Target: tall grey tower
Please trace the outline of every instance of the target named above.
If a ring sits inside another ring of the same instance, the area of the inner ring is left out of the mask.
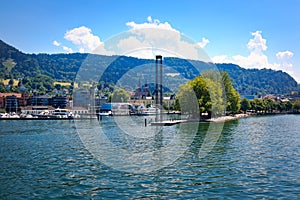
[[[155,89],[155,101],[156,107],[159,107],[160,109],[160,119],[162,122],[162,117],[161,113],[163,108],[163,100],[162,81],[163,83],[162,78],[163,78],[162,73],[163,73],[162,68],[162,56],[160,55],[156,55],[156,75],[155,82],[156,80]],[[156,120],[158,120],[158,116],[156,118]],[[158,112],[157,111],[157,116],[158,114]]]

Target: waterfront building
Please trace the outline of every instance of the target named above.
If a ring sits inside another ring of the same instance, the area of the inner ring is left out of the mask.
[[[13,95],[9,96],[8,95],[5,99],[5,108],[6,112],[10,113],[13,112],[17,113],[18,111],[18,100],[17,96]]]
[[[73,99],[73,105],[77,107],[88,107],[88,106],[90,103],[90,92],[87,90],[83,89],[79,89],[75,91],[74,90]]]
[[[22,96],[22,94],[16,93],[0,93],[0,108],[5,108],[6,97],[13,96],[15,96],[17,98],[21,98]]]
[[[36,106],[46,106],[50,105],[51,97],[50,97],[47,95],[43,95],[41,96],[32,96],[30,99],[30,103],[27,105]]]
[[[53,98],[52,96],[51,102],[50,104],[55,108],[66,108],[67,104],[68,101],[66,96],[54,96]]]

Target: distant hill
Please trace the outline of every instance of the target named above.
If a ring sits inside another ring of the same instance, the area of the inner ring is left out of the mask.
[[[78,53],[68,54],[26,54],[0,40],[0,79],[32,77],[39,75],[45,75],[57,81],[66,81],[73,82],[79,69],[86,70],[84,74],[87,77],[79,77],[85,80],[99,80],[98,73],[104,73],[100,81],[116,83],[124,74],[138,66],[146,66],[153,65],[153,60],[144,59],[122,56],[109,56],[85,54]],[[267,69],[246,69],[234,64],[215,64],[219,70],[228,72],[233,81],[234,86],[240,94],[266,94],[270,93],[277,94],[285,94],[297,90],[297,82],[288,74],[284,72]],[[181,76],[187,79],[191,79],[200,74],[193,66],[200,66],[204,70],[208,68],[211,63],[207,63],[200,61],[194,61],[177,58],[164,58],[165,73],[177,71]],[[176,87],[183,82],[177,77],[166,77],[167,81],[171,79],[175,84],[170,87]],[[139,74],[135,74],[130,81],[138,83],[140,78]],[[86,69],[81,67],[83,63],[90,68]],[[98,70],[105,67],[107,69],[103,72]]]
[[[221,70],[228,72],[233,81],[233,84],[236,90],[241,94],[287,94],[293,91],[297,91],[297,83],[289,74],[285,72],[268,69],[249,69],[241,68],[240,66],[232,64],[216,64],[220,71]]]
[[[16,78],[21,78],[25,76],[33,76],[37,75],[41,73],[40,70],[39,64],[36,59],[34,59],[31,55],[27,54],[25,54],[21,52],[15,48],[5,43],[1,40],[0,41],[0,78],[9,78],[12,76]]]

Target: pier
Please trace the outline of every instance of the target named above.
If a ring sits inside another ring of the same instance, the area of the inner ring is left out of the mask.
[[[152,122],[151,125],[156,126],[170,126],[175,125],[181,123],[187,122],[187,120],[167,120],[163,121],[160,121]]]

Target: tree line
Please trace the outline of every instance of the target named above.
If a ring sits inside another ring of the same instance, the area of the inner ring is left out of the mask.
[[[238,113],[240,109],[240,96],[238,92],[233,88],[232,82],[227,72],[222,72],[220,73],[212,71],[207,71],[202,73],[202,75],[197,77],[192,80],[188,81],[186,84],[180,85],[179,90],[176,96],[175,109],[180,110],[185,114],[188,114],[196,118],[201,117],[199,118],[207,117],[205,118],[217,117],[226,114],[231,114]]]
[[[227,72],[216,72],[209,71],[202,73],[202,75],[195,78],[180,86],[176,98],[174,108],[177,110],[181,110],[182,113],[190,115],[195,118],[206,118],[217,117],[223,115],[237,114],[237,113],[250,111],[256,113],[279,113],[288,112],[299,113],[300,109],[300,101],[295,101],[283,100],[278,102],[272,99],[259,99],[249,100],[245,98],[240,101],[240,95],[233,86],[230,76]]]
[[[289,112],[295,113],[299,113],[300,109],[300,100],[294,101],[276,101],[273,99],[259,99],[249,100],[245,98],[241,100],[241,111],[245,112],[250,111],[256,113],[263,113],[261,114],[268,113],[291,113]]]

